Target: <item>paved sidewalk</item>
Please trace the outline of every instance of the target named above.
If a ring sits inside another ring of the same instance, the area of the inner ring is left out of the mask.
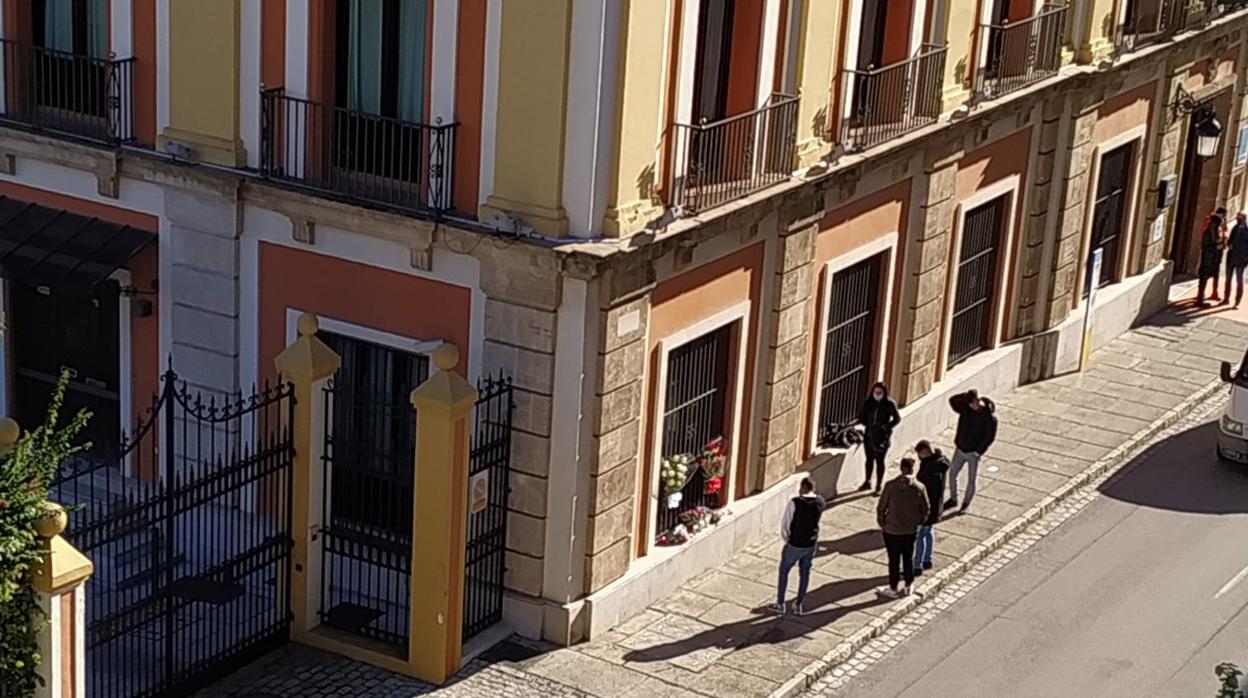
[[[875,497],[855,494],[834,501],[825,514],[805,616],[775,617],[762,609],[773,599],[780,540],[774,535],[685,584],[674,594],[592,642],[560,650],[513,639],[464,672],[463,681],[441,691],[341,660],[328,660],[301,649],[282,651],[293,660],[263,660],[233,677],[230,684],[252,691],[216,689],[199,695],[238,698],[256,695],[307,698],[334,696],[498,695],[522,697],[542,695],[636,698],[764,697],[889,609],[873,593],[886,579],[885,554],[875,522]],[[1000,423],[998,440],[981,466],[977,495],[970,513],[943,520],[938,526],[935,561],[938,571],[1217,378],[1220,360],[1239,361],[1248,342],[1248,325],[1218,316],[1193,317],[1174,310],[1162,313],[1095,354],[1090,371],[1027,386],[1007,395],[995,395]],[[950,454],[951,431],[933,440]]]

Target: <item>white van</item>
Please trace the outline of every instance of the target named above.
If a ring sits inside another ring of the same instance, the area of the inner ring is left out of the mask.
[[[1226,461],[1238,463],[1248,463],[1248,354],[1238,370],[1234,371],[1230,362],[1221,362],[1221,380],[1230,384],[1230,398],[1219,420],[1217,443],[1217,452],[1219,457]]]

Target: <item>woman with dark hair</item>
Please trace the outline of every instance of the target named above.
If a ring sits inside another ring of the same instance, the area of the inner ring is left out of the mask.
[[[864,428],[863,446],[866,456],[866,476],[860,491],[870,490],[873,471],[875,478],[875,494],[880,495],[887,452],[890,446],[893,429],[901,420],[896,402],[889,396],[887,386],[882,382],[877,382],[866,399],[858,417],[859,422]]]

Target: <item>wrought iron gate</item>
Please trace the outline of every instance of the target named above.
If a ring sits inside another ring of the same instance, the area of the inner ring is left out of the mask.
[[[995,303],[995,291],[997,286],[998,254],[1006,206],[1006,197],[999,197],[966,213],[961,240],[957,280],[950,334],[948,364],[950,368],[980,351],[988,345],[992,328],[992,313]]]
[[[1101,286],[1111,283],[1115,279],[1118,262],[1128,194],[1127,194],[1134,144],[1128,144],[1110,151],[1103,156],[1098,178],[1097,197],[1094,205],[1092,234],[1089,256],[1097,247],[1103,250],[1100,277],[1094,282]],[[1085,295],[1090,287],[1084,289]]]
[[[513,386],[510,379],[500,377],[483,380],[479,386],[479,396],[475,409],[475,427],[470,450],[467,537],[465,555],[465,574],[463,620],[463,640],[469,639],[501,620],[504,583],[506,538],[512,427],[512,414],[514,409]]]
[[[143,698],[185,696],[285,643],[289,636],[290,611],[291,489],[293,389],[289,384],[268,387],[242,398],[229,399],[192,393],[170,369],[145,419],[115,453],[68,462],[52,485],[52,499],[75,508],[66,536],[97,565],[95,575],[86,588],[87,693],[94,698]]]
[[[834,273],[829,286],[827,324],[820,391],[819,414],[820,442],[826,442],[843,425],[855,420],[871,382],[872,361],[876,351],[881,272],[885,253],[881,253]]]

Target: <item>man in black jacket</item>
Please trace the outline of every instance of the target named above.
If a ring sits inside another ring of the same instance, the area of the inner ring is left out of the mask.
[[[770,607],[775,612],[782,614],[786,611],[786,596],[789,574],[795,564],[799,570],[799,587],[792,609],[797,616],[804,613],[803,603],[808,589],[822,512],[827,504],[815,491],[815,483],[809,478],[804,478],[800,483],[798,496],[792,498],[788,504],[779,529],[784,542],[780,563],[777,602]]]
[[[920,460],[917,479],[925,488],[929,503],[929,516],[924,525],[920,527],[916,543],[914,565],[915,575],[921,575],[925,570],[933,569],[933,558],[934,538],[933,527],[939,521],[947,473],[950,466],[948,460],[938,448],[934,450],[928,441],[922,440],[916,444],[915,451]]]
[[[966,513],[974,497],[979,466],[982,458],[995,440],[997,431],[997,419],[995,415],[995,404],[987,398],[980,397],[976,389],[950,397],[950,406],[959,416],[955,439],[955,448],[949,481],[950,498],[944,505],[945,510],[959,507],[958,490],[958,478],[963,466],[968,465],[969,471],[965,497],[960,510]]]

